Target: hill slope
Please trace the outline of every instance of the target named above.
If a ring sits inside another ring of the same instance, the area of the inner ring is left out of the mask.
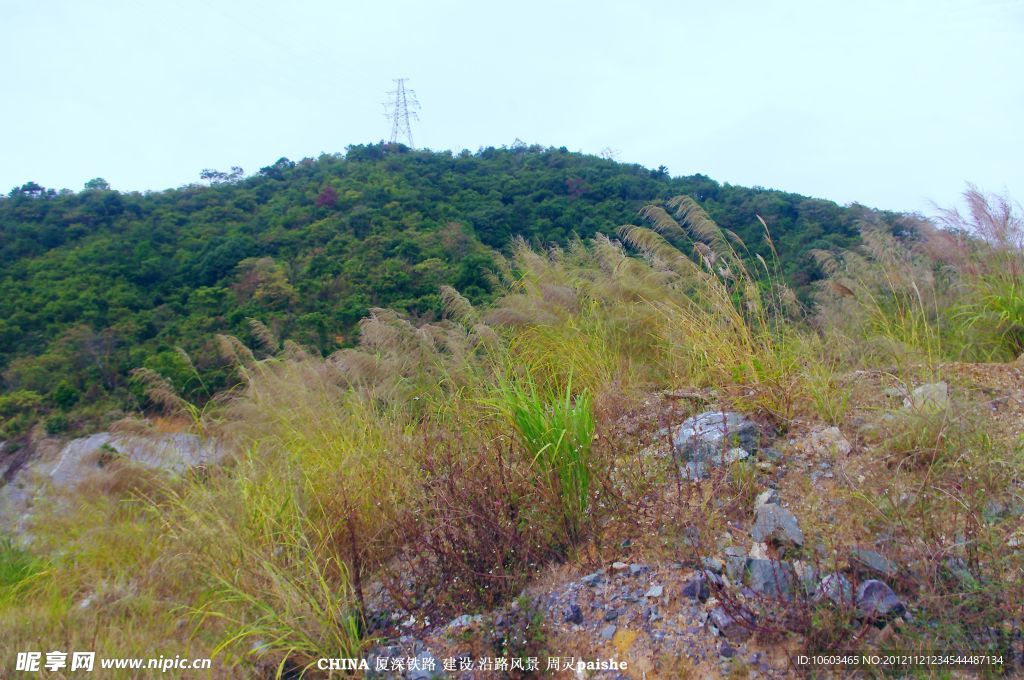
[[[798,287],[814,275],[803,256],[809,248],[848,247],[856,241],[858,224],[863,218],[893,220],[895,216],[776,191],[722,185],[702,175],[672,178],[663,167],[655,171],[549,147],[487,148],[475,154],[410,150],[400,145],[369,145],[294,163],[284,158],[246,179],[215,174],[211,186],[196,185],[155,193],[119,193],[94,179],[83,192],[54,192],[29,182],[0,201],[0,361],[5,397],[0,397],[0,437],[16,436],[40,412],[49,412],[52,432],[138,402],[127,377],[133,367],[148,366],[167,376],[184,395],[200,401],[228,384],[229,376],[212,343],[215,333],[231,333],[251,341],[247,318],[258,318],[280,335],[326,352],[354,341],[355,325],[372,306],[393,307],[429,319],[440,309],[438,285],[452,284],[475,302],[489,296],[486,271],[495,253],[518,235],[540,245],[563,243],[574,234],[585,238],[637,220],[637,209],[651,200],[685,193],[698,199],[713,218],[766,256],[758,214],[770,225],[786,273]],[[199,372],[175,348],[185,348]]]

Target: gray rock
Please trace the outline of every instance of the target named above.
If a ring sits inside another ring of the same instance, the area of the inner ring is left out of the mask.
[[[724,563],[715,557],[701,557],[701,565],[706,570],[718,574],[722,574],[724,569]]]
[[[630,566],[621,561],[616,561],[611,565],[611,569],[616,572],[620,572],[626,570]]]
[[[609,624],[602,629],[600,633],[601,638],[605,640],[611,640],[614,636],[618,627],[614,624]]]
[[[767,543],[753,542],[748,552],[748,557],[751,559],[760,559],[764,560],[771,559],[768,548]]]
[[[583,615],[580,607],[575,603],[570,603],[565,609],[563,613],[563,621],[567,623],[577,624],[578,625],[583,623]]]
[[[111,457],[120,458],[141,466],[181,475],[192,467],[218,462],[225,454],[223,447],[216,440],[204,440],[193,434],[181,433],[141,436],[102,432],[82,438],[71,440],[65,445],[56,464],[49,473],[50,479],[56,487],[72,488],[94,471],[103,467],[103,461]]]
[[[804,593],[810,596],[816,592],[819,584],[818,571],[814,566],[802,561],[794,561],[793,567],[803,589]]]
[[[736,651],[728,642],[723,642],[719,648],[719,653],[722,658],[729,659],[734,658]]]
[[[723,607],[719,606],[712,609],[708,616],[708,622],[730,641],[739,642],[746,640],[751,636],[751,630],[747,627],[743,625],[735,618],[725,611]]]
[[[755,511],[762,506],[771,504],[778,505],[780,502],[780,498],[776,489],[767,489],[758,495],[755,500]]]
[[[746,568],[748,557],[746,551],[739,547],[731,546],[724,549],[725,559],[725,572],[731,581],[740,581]]]
[[[940,412],[946,410],[950,404],[948,385],[944,380],[939,382],[924,384],[914,389],[904,401],[904,408],[919,414],[928,414]]]
[[[708,467],[706,463],[698,461],[687,461],[680,471],[681,478],[688,481],[699,481],[708,478],[709,474]]]
[[[833,572],[825,575],[820,581],[814,593],[812,600],[815,602],[820,602],[826,599],[837,605],[848,605],[854,603],[853,594],[853,587],[849,580],[841,573]]]
[[[739,447],[735,447],[730,449],[724,456],[724,461],[726,465],[728,465],[748,459],[751,455],[744,449]]]
[[[804,537],[795,517],[789,510],[773,504],[757,507],[755,522],[751,532],[752,539],[757,542],[771,542],[777,545],[790,545],[798,547],[803,545]]]
[[[635,577],[636,576],[646,573],[650,571],[650,567],[646,565],[638,564],[630,564],[629,569],[630,575]]]
[[[852,550],[852,557],[859,567],[863,567],[866,571],[889,578],[894,577],[898,572],[898,568],[895,563],[879,553],[871,550],[859,549]]]
[[[686,461],[707,463],[715,465],[720,463],[724,454],[732,448],[741,448],[747,451],[758,449],[762,435],[758,426],[741,414],[735,412],[709,411],[685,420],[674,433],[673,442],[675,453]]]
[[[608,622],[613,621],[619,617],[623,613],[621,609],[616,608],[612,608],[605,613],[604,617],[604,621]]]
[[[708,582],[709,586],[719,587],[724,587],[725,582],[722,576],[709,570],[704,570],[698,574]]]
[[[709,598],[710,592],[707,580],[702,576],[697,576],[687,581],[683,586],[681,592],[682,596],[692,600],[705,601]]]
[[[584,584],[593,587],[603,584],[605,579],[604,573],[599,571],[585,576],[580,581]]]
[[[663,596],[664,588],[660,585],[652,585],[645,594],[645,598],[659,598]]]
[[[775,463],[781,462],[783,458],[782,452],[777,449],[769,447],[767,447],[760,450],[760,456],[766,460]]]
[[[464,614],[450,621],[445,627],[447,629],[455,629],[469,627],[482,621],[482,615],[472,615]]]
[[[871,579],[861,583],[856,594],[856,601],[857,613],[861,618],[882,623],[905,612],[905,606],[899,598],[885,582]]]
[[[816,451],[823,452],[835,457],[845,456],[851,452],[852,446],[838,427],[833,426],[816,430],[810,434],[809,441],[812,448]]]
[[[783,562],[763,559],[753,559],[748,562],[746,577],[747,584],[753,592],[759,595],[776,599],[788,599],[792,596],[795,574],[792,568],[787,562]]]

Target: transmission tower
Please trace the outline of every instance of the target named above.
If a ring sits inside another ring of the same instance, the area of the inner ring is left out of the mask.
[[[419,121],[417,111],[421,108],[414,91],[405,87],[406,78],[393,79],[397,88],[387,93],[391,99],[384,103],[386,118],[390,119],[392,123],[390,139],[390,143],[397,143],[400,137],[407,139],[410,148],[414,147],[412,132],[409,119]]]

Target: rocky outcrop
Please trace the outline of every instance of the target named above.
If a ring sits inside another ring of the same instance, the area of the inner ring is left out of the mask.
[[[51,438],[37,442],[25,451],[25,458],[0,487],[0,526],[19,533],[23,530],[36,498],[49,489],[72,494],[81,484],[101,478],[115,468],[127,465],[178,476],[195,467],[219,462],[225,455],[225,447],[217,441],[186,433],[152,434],[141,435],[103,432],[65,442]]]

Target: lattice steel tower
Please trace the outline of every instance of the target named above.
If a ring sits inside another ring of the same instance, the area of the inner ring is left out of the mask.
[[[405,87],[406,78],[393,79],[396,84],[396,89],[387,93],[392,98],[384,104],[386,117],[390,119],[392,123],[390,142],[396,144],[401,136],[407,139],[409,148],[414,148],[410,119],[419,121],[417,111],[421,108],[414,91]]]

